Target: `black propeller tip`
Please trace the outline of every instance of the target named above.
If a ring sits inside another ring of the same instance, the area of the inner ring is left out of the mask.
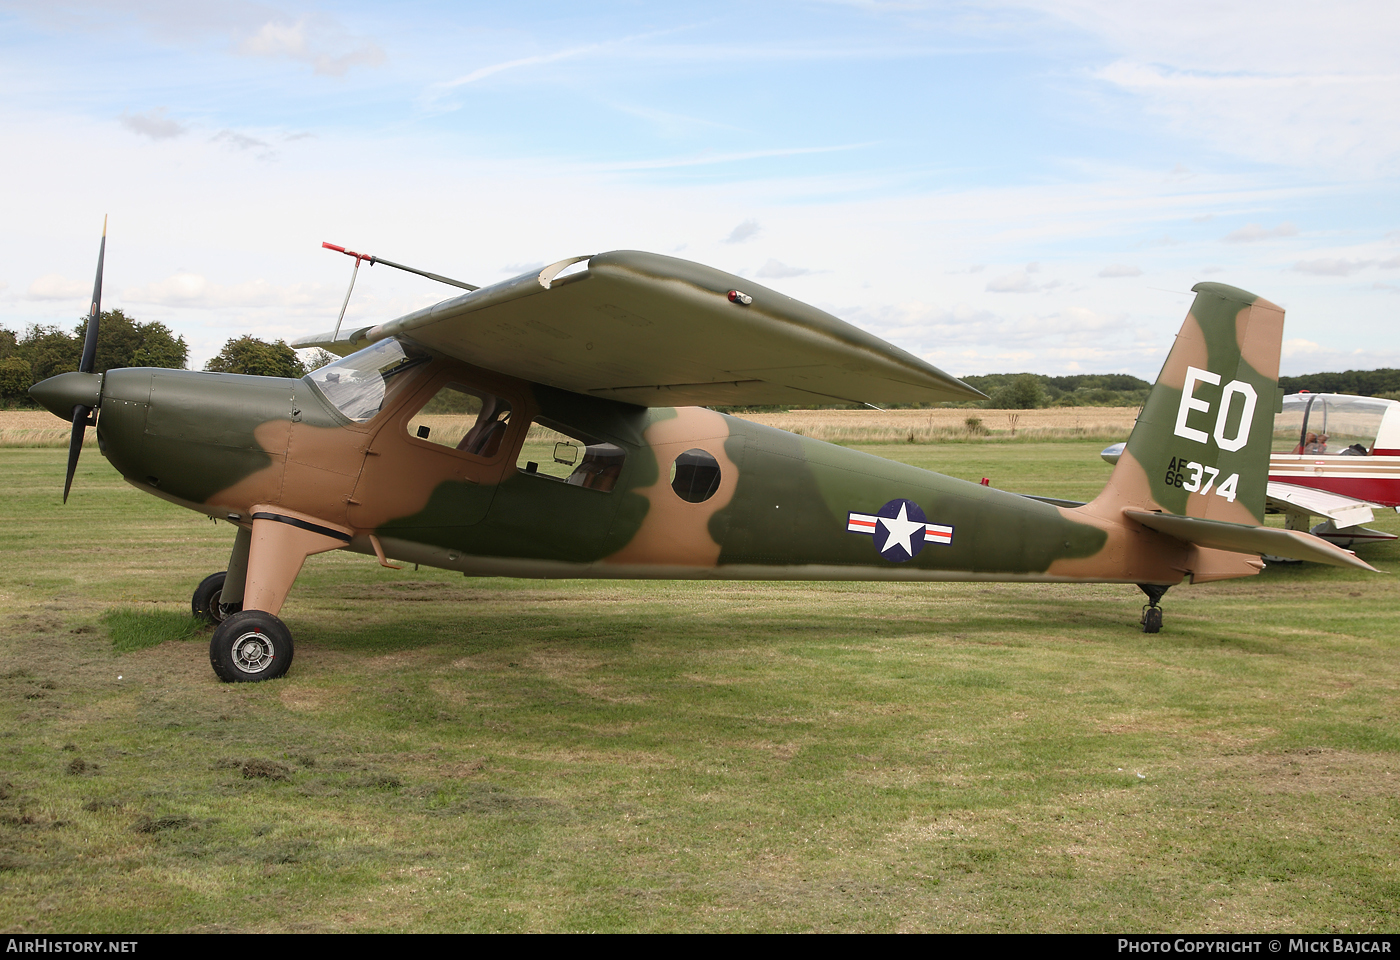
[[[74,410],[63,501],[66,504],[70,492],[82,446],[84,441],[86,428],[90,421],[91,408],[79,405]]]

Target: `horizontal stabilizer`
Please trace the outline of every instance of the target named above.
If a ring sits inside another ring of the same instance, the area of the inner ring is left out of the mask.
[[[1308,533],[1277,528],[1247,525],[1126,508],[1123,512],[1126,517],[1158,532],[1201,547],[1247,554],[1266,555],[1318,562],[1339,566],[1350,566],[1374,572],[1380,572],[1350,552]]]

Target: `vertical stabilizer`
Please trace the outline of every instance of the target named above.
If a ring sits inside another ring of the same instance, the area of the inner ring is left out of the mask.
[[[1273,420],[1280,398],[1277,381],[1284,315],[1282,308],[1238,288],[1216,283],[1201,283],[1192,288],[1197,295],[1106,488],[1094,505],[1097,509],[1135,509],[1249,525],[1263,524]]]

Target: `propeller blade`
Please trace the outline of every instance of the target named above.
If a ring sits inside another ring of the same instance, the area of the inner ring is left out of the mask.
[[[97,346],[107,226],[107,218],[104,214],[104,223],[94,286],[79,368],[80,373],[92,373],[95,365],[95,357]],[[92,423],[92,407],[78,403],[73,409],[72,428],[63,500],[65,504],[68,499],[85,436],[86,427]]]
[[[79,405],[74,408],[74,412],[63,500],[66,504],[74,477],[78,460],[85,437],[85,429],[89,422],[90,408]]]
[[[107,218],[104,214],[104,223],[94,287],[84,342],[83,351],[78,372],[89,373],[93,372],[97,345],[105,250],[105,244],[107,228]]]

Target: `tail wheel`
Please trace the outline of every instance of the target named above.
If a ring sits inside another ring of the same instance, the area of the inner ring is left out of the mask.
[[[1161,630],[1163,619],[1163,610],[1159,607],[1150,605],[1144,607],[1141,621],[1143,632],[1153,634],[1157,633]]]
[[[279,618],[266,612],[253,610],[232,613],[215,628],[210,645],[211,666],[223,682],[256,682],[284,676],[291,664],[293,653],[293,644],[289,630]]]

